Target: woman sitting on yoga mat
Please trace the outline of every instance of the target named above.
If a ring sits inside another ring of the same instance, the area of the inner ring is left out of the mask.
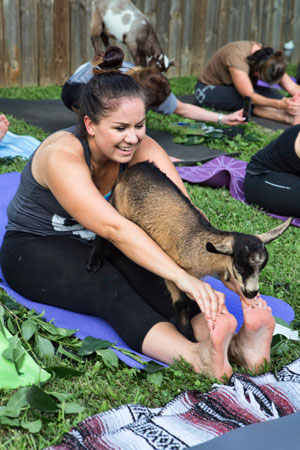
[[[106,200],[120,172],[139,161],[151,160],[188,196],[183,183],[165,151],[153,140],[145,135],[145,101],[143,89],[133,78],[116,70],[122,65],[123,51],[117,47],[108,47],[95,75],[85,86],[79,112],[80,126],[59,131],[47,137],[31,157],[23,171],[19,187],[7,210],[8,224],[1,251],[1,267],[6,281],[13,289],[29,299],[80,313],[99,316],[105,319],[128,345],[137,351],[168,364],[181,356],[190,363],[196,372],[205,372],[218,378],[233,373],[228,360],[228,352],[245,367],[252,368],[270,358],[270,345],[274,324],[270,309],[259,296],[252,308],[243,303],[244,325],[235,337],[237,322],[224,305],[224,294],[216,291],[208,284],[188,274],[180,267],[140,228],[120,215]],[[191,341],[179,332],[169,320],[174,315],[171,300],[162,278],[171,281],[193,300],[190,317],[195,339]],[[109,242],[104,251],[104,262],[97,273],[87,273],[86,266],[95,235],[100,235]]]
[[[196,103],[200,106],[212,107],[226,111],[234,111],[242,108],[245,95],[252,98],[253,114],[257,116],[287,123],[294,125],[300,123],[300,87],[289,76],[286,72],[286,65],[280,51],[275,52],[272,48],[266,47],[255,41],[237,41],[225,45],[214,54],[206,67],[200,75],[196,86],[195,95]],[[268,87],[260,86],[256,83],[260,80],[272,85],[278,83],[292,98],[285,97],[278,90]]]
[[[146,96],[146,108],[165,115],[175,113],[183,117],[202,121],[217,122],[220,124],[236,125],[244,122],[242,110],[229,114],[224,114],[206,110],[195,105],[183,102],[177,99],[171,91],[168,79],[154,67],[134,67],[130,62],[124,62],[120,70],[136,79],[143,88]],[[101,59],[101,55],[97,55],[92,59],[92,63],[88,62],[80,66],[71,77],[67,80],[62,89],[62,100],[66,107],[74,111],[78,111],[80,104],[80,97],[85,84],[93,77],[93,67],[98,66]]]
[[[247,166],[244,187],[246,199],[249,203],[255,204],[272,213],[285,216],[300,217],[300,125],[296,125],[283,132],[280,136],[254,155]]]

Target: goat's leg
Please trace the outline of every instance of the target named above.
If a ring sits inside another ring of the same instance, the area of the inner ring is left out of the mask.
[[[91,250],[89,256],[88,262],[86,266],[86,270],[89,272],[97,272],[100,268],[102,264],[103,260],[103,252],[106,241],[105,239],[98,235]]]
[[[90,32],[90,36],[91,40],[94,50],[96,53],[100,51],[101,51],[102,47],[101,42],[101,36],[103,32],[103,26],[102,21],[98,13],[94,13],[92,17]]]
[[[103,30],[100,36],[101,36],[101,39],[106,49],[109,45],[109,39],[107,35]]]
[[[170,320],[182,334],[188,339],[194,342],[196,342],[191,324],[189,319],[190,305],[191,300],[186,296],[183,292],[179,291],[175,284],[167,280],[165,280],[166,285],[171,297],[174,309],[174,318]]]
[[[130,40],[126,39],[125,42],[132,57],[136,66],[140,66],[145,67],[146,65],[146,57],[144,53],[139,47],[138,42],[137,44],[136,40]]]

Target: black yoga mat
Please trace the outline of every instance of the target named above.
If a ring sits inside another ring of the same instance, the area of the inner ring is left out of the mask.
[[[61,100],[28,100],[4,98],[0,98],[0,111],[6,114],[10,114],[17,118],[25,121],[32,125],[38,126],[44,130],[51,133],[56,131],[73,125],[77,123],[77,118],[76,114],[66,108]]]
[[[252,115],[250,120],[265,128],[270,128],[268,129],[276,130],[280,129],[284,130],[290,127],[290,125],[285,123],[275,121],[258,117]],[[178,96],[179,100],[186,103],[195,104],[194,94],[187,94],[189,95]]]
[[[61,100],[28,100],[0,98],[0,111],[6,114],[10,114],[19,119],[24,120],[32,125],[37,126],[50,133],[77,124],[77,115],[65,107]],[[147,129],[147,134],[157,141],[166,151],[169,155],[183,160],[188,164],[207,161],[225,153],[219,150],[214,150],[200,145],[188,146],[172,143],[173,136],[166,132]],[[237,154],[232,154],[229,156],[234,156]]]

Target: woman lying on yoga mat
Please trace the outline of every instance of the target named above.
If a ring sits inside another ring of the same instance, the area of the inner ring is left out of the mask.
[[[255,204],[272,213],[285,216],[300,217],[300,125],[296,125],[286,130],[276,139],[270,143],[252,157],[250,162],[247,166],[244,187],[246,199],[249,203]]]
[[[0,143],[2,139],[3,139],[7,132],[9,127],[9,122],[5,115],[3,114],[1,114],[0,117]]]
[[[188,196],[187,192],[167,154],[155,141],[145,135],[145,101],[143,89],[133,78],[116,70],[122,64],[123,52],[117,47],[108,47],[97,73],[85,86],[79,111],[80,126],[59,131],[47,137],[30,159],[22,174],[19,189],[7,208],[8,224],[1,251],[1,265],[4,277],[13,289],[31,300],[81,313],[99,316],[107,320],[125,342],[134,349],[168,364],[181,356],[191,364],[196,372],[205,372],[218,378],[233,373],[228,360],[228,352],[246,367],[252,368],[270,358],[270,345],[274,324],[270,310],[261,298],[251,307],[243,303],[244,324],[240,332],[233,338],[238,321],[224,307],[224,295],[216,291],[208,284],[188,274],[180,267],[140,228],[120,215],[106,200],[120,172],[139,161],[151,160]],[[194,343],[180,333],[170,321],[174,311],[162,277],[173,282],[193,300],[190,317],[195,339]],[[103,264],[97,273],[86,272],[86,266],[95,233],[109,241],[105,247]]]
[[[252,98],[253,114],[257,116],[287,123],[292,125],[300,123],[300,87],[289,76],[286,72],[286,66],[280,51],[275,52],[272,48],[266,47],[255,41],[236,41],[225,45],[214,54],[205,69],[200,75],[196,86],[195,95],[196,103],[200,106],[212,107],[226,111],[234,111],[242,108],[245,95]],[[270,84],[279,84],[292,98],[285,97],[277,90],[269,87],[265,87],[257,85],[258,79]]]
[[[244,122],[242,110],[229,114],[224,114],[206,110],[198,106],[180,101],[176,97],[171,91],[168,79],[154,67],[134,67],[130,62],[124,62],[120,70],[136,79],[137,82],[143,87],[146,98],[146,108],[165,115],[175,113],[183,117],[203,121],[216,122],[229,125],[236,125]],[[62,99],[66,107],[74,111],[79,111],[81,93],[85,85],[93,77],[93,68],[99,65],[101,55],[97,55],[92,59],[92,63],[88,62],[80,66],[71,77],[67,80],[62,89]]]

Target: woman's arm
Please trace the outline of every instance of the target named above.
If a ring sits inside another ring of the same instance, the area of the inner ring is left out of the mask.
[[[279,85],[287,92],[292,96],[296,95],[300,93],[300,86],[294,82],[290,76],[286,73],[285,73],[281,80],[280,79]]]
[[[202,108],[192,104],[182,102],[177,99],[177,104],[176,108],[174,112],[175,113],[183,117],[203,121],[218,122],[219,120],[220,114],[216,112],[206,110]],[[243,117],[243,110],[239,110],[231,114],[227,114],[222,116],[222,123],[230,125],[236,125],[244,122],[245,120]]]
[[[236,68],[230,67],[229,71],[231,75],[233,83],[235,87],[242,97],[250,96],[252,100],[252,104],[258,106],[273,107],[271,108],[280,109],[292,115],[295,115],[299,113],[299,104],[298,104],[290,98],[274,99],[268,98],[254,92],[254,89],[248,74]]]
[[[147,160],[152,162],[173,181],[182,192],[188,197],[189,196],[183,182],[169,156],[161,146],[153,139],[146,135],[140,145],[129,165],[132,165]]]

